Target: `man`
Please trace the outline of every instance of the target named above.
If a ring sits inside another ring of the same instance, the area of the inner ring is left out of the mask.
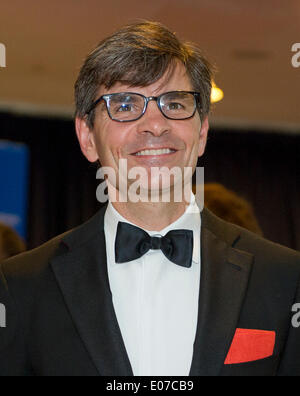
[[[113,170],[117,177],[106,177],[111,201],[95,217],[79,228],[58,237],[39,248],[4,263],[1,272],[0,302],[6,306],[7,324],[0,334],[0,374],[5,375],[72,375],[76,376],[119,375],[212,375],[300,375],[300,332],[293,317],[293,310],[300,299],[300,257],[298,253],[264,240],[248,231],[220,220],[205,209],[200,211],[191,192],[179,199],[174,187],[186,188],[186,181],[175,176],[165,185],[152,172],[153,168],[168,170],[175,168],[183,173],[185,168],[195,169],[198,157],[204,153],[207,137],[212,73],[208,63],[194,46],[179,41],[176,36],[158,23],[141,22],[124,28],[102,42],[89,56],[82,67],[75,87],[77,136],[83,153],[90,162],[101,162],[102,167]],[[170,192],[170,201],[133,200],[134,181],[128,175],[138,169],[145,171],[137,192],[148,198],[153,191],[160,199]],[[123,172],[121,160],[126,162],[127,172]],[[121,188],[125,180],[128,184],[125,190]]]
[[[25,251],[25,245],[23,241],[14,230],[10,227],[4,224],[0,223],[0,262],[8,258],[16,255],[21,253]]]
[[[205,197],[205,207],[209,209],[213,213],[222,219],[226,221],[240,226],[261,236],[264,236],[256,218],[252,205],[245,199],[223,185],[218,183],[205,183],[204,189]]]

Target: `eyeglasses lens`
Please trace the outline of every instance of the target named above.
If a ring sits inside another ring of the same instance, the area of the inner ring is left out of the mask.
[[[119,94],[111,96],[108,102],[108,107],[111,115],[114,119],[122,121],[128,121],[136,119],[140,117],[144,110],[145,103],[143,97],[138,95],[132,94]]]
[[[162,111],[168,118],[175,119],[184,119],[188,118],[192,116],[195,110],[195,99],[193,94],[186,92],[170,92],[172,93],[167,93],[161,96],[160,102],[160,106]]]
[[[145,112],[146,100],[142,95],[135,94],[121,93],[111,95],[107,100],[108,109],[111,117],[116,120],[121,121],[132,121],[138,119]],[[160,96],[158,101],[158,105],[164,115],[168,118],[178,120],[186,119],[192,117],[196,108],[196,101],[194,95],[188,92],[179,92],[169,92]]]

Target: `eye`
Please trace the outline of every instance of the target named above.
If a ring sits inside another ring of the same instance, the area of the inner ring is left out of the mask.
[[[118,109],[115,110],[118,112],[130,112],[134,110],[134,108],[133,104],[126,103],[122,103],[118,108]]]
[[[184,106],[180,103],[176,102],[172,102],[168,104],[167,107],[168,110],[179,110],[184,109]]]
[[[117,114],[123,113],[123,115],[126,114],[137,114],[142,111],[143,107],[143,100],[138,96],[137,96],[130,94],[119,94],[117,95],[113,95],[109,103],[110,110],[112,114],[117,116]]]

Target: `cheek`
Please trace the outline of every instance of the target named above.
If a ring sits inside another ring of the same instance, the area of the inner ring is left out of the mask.
[[[106,147],[106,151],[109,151],[113,157],[121,158],[122,156],[122,150],[126,143],[126,141],[124,138],[124,134],[120,133],[119,132],[118,130],[114,131],[110,130],[110,132],[103,143]]]
[[[122,148],[124,145],[124,133],[122,134],[119,128],[112,128],[111,124],[109,126],[102,124],[101,133],[99,128],[96,135],[96,142],[97,150],[99,157],[101,163],[103,164],[112,165],[112,160],[115,164],[119,158],[122,158]],[[108,124],[110,123],[108,120]]]
[[[198,152],[201,142],[201,125],[200,121],[198,122],[195,121],[187,131],[185,136],[188,136],[187,144],[192,152],[196,151]]]

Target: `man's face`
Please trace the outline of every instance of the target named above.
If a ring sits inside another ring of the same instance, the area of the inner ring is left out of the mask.
[[[150,101],[145,114],[139,120],[123,123],[111,120],[107,113],[105,103],[101,102],[96,109],[94,128],[90,130],[84,121],[77,119],[76,124],[77,134],[84,154],[91,163],[99,160],[102,166],[113,168],[117,175],[119,171],[119,159],[126,159],[128,171],[136,166],[145,169],[150,179],[152,167],[166,167],[170,169],[177,166],[183,171],[185,167],[190,167],[194,170],[197,164],[197,160],[204,152],[207,137],[208,125],[207,118],[201,123],[198,111],[193,118],[185,120],[169,120],[160,111],[155,101]],[[163,93],[171,91],[193,91],[192,87],[184,66],[179,62],[170,77],[167,73],[158,81],[146,87],[131,87],[118,82],[109,90],[100,89],[99,96],[111,93],[134,92],[142,94],[147,97],[152,96],[158,96]],[[146,150],[158,150],[160,149],[170,149],[169,153],[145,153]]]

